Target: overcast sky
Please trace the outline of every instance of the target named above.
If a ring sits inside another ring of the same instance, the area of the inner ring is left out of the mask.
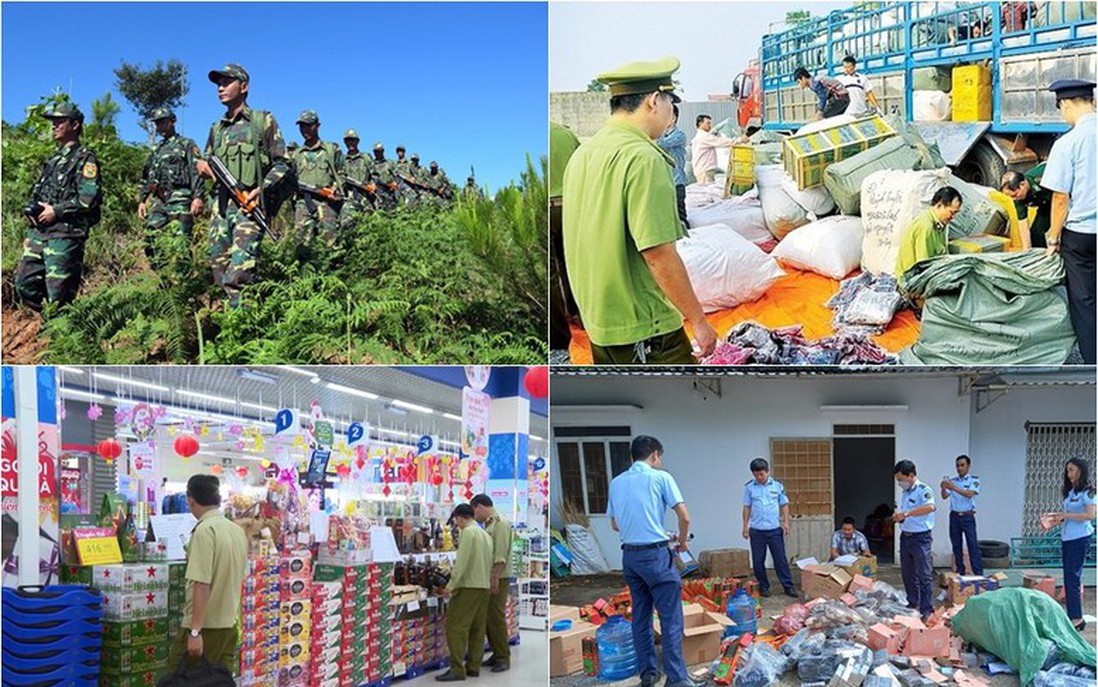
[[[582,91],[597,74],[633,60],[649,60],[671,55],[679,58],[683,65],[677,74],[686,100],[704,100],[708,94],[730,93],[732,79],[757,55],[762,38],[772,23],[783,21],[788,11],[809,9],[815,16],[852,6],[854,2],[738,2],[571,2],[556,0],[550,3],[550,91]]]

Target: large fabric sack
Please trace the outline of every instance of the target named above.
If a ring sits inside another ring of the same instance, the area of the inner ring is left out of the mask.
[[[831,213],[835,208],[835,203],[826,188],[821,186],[803,190],[798,190],[796,182],[787,173],[783,173],[782,186],[788,196],[810,213],[818,217]]]
[[[734,307],[742,303],[754,301],[763,295],[773,282],[785,274],[772,258],[728,226],[714,225],[691,230],[689,237],[677,241],[677,249],[685,265],[693,288],[706,313]]]
[[[797,130],[796,135],[810,133],[850,123],[856,121],[857,117],[851,115],[842,114],[811,122],[803,126]]]
[[[735,202],[731,199],[705,209],[688,213],[692,235],[696,229],[714,225],[725,225],[755,245],[761,245],[774,240],[767,228],[760,203],[756,198],[747,203]]]
[[[945,122],[951,120],[952,110],[951,94],[939,91],[914,91],[912,95],[913,111],[913,121],[922,122]]]
[[[902,364],[963,365],[1062,365],[1074,348],[1075,336],[1069,317],[1064,290],[1058,286],[1064,279],[1063,261],[1058,255],[1046,256],[1042,248],[1028,251],[1008,253],[950,255],[919,262],[904,275],[905,288],[911,295],[925,298],[919,339],[913,346],[901,352]]]
[[[920,155],[901,137],[897,136],[889,139],[850,158],[829,165],[824,172],[824,186],[843,215],[859,215],[862,182],[872,173],[883,170],[915,170],[920,164]]]
[[[950,239],[984,234],[1001,235],[1007,234],[1009,229],[1007,218],[999,206],[989,200],[988,193],[991,189],[969,183],[955,176],[951,176],[947,183],[958,190],[963,198],[961,210],[949,225]]]
[[[721,202],[724,200],[724,189],[723,185],[714,183],[705,184],[696,182],[685,186],[685,205],[688,212],[692,209],[708,207]]]
[[[861,191],[861,216],[863,220],[864,232],[862,255],[862,267],[875,276],[894,273],[901,237],[916,216],[930,207],[930,201],[934,193],[944,186],[951,173],[947,167],[939,170],[917,171],[901,171],[885,170],[872,173],[863,181]]]
[[[788,176],[779,165],[756,166],[756,182],[767,228],[779,240],[795,229],[809,222],[808,212],[784,190],[783,179]]]
[[[912,70],[913,78],[913,91],[933,91],[948,92],[952,90],[952,70],[948,67],[923,67]]]
[[[798,229],[782,241],[770,255],[782,262],[832,278],[841,280],[858,267],[861,261],[863,230],[861,218],[855,217],[834,216],[818,220]]]
[[[591,531],[581,525],[569,524],[564,527],[568,547],[573,556],[573,561],[571,567],[572,574],[580,575],[604,573],[609,572],[610,568],[600,550],[597,540]]]
[[[1062,661],[1090,667],[1096,667],[1096,650],[1074,629],[1061,605],[1043,592],[1032,589],[1016,588],[1005,588],[971,597],[953,619],[951,628],[955,634],[997,656],[1018,671],[1021,685],[1029,685],[1048,658],[1050,645],[1055,645]]]
[[[782,142],[778,141],[776,142],[766,142],[755,145],[755,163],[757,166],[762,165],[781,165]]]
[[[927,144],[914,127],[908,125],[906,121],[898,114],[884,116],[885,121],[896,131],[898,136],[902,137],[920,156],[920,165],[916,169],[926,170],[933,169],[939,169],[946,166],[937,143]]]

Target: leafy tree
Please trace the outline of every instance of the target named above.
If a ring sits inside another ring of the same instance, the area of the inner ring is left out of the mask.
[[[112,138],[117,137],[116,118],[121,109],[117,101],[113,100],[111,92],[106,92],[102,98],[93,101],[91,107],[91,120],[87,132],[90,136]]]
[[[139,114],[139,126],[148,133],[150,146],[155,142],[155,125],[148,120],[153,110],[159,107],[178,108],[182,103],[189,90],[186,65],[174,58],[168,60],[166,64],[159,59],[153,67],[144,70],[141,65],[123,61],[114,71],[117,89]]]
[[[596,79],[592,79],[588,84],[586,90],[588,92],[606,92],[607,88],[605,84],[601,82]]]

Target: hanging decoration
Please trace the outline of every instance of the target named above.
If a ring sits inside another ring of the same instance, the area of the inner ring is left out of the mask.
[[[247,478],[249,474],[249,469],[245,466],[238,466],[235,470],[236,474],[239,478],[243,480]]]
[[[532,398],[545,398],[548,394],[548,368],[544,366],[528,367],[524,379],[524,386],[526,390]]]
[[[223,467],[220,465],[212,465],[210,468],[210,472],[214,475],[220,476],[223,472]]]
[[[139,441],[145,441],[152,435],[155,429],[155,416],[153,408],[145,403],[138,403],[132,410],[130,417],[130,429]]]
[[[94,403],[88,407],[87,412],[87,417],[90,421],[95,422],[102,416],[103,410],[97,403]]]
[[[197,453],[199,449],[199,442],[192,435],[184,434],[175,438],[173,445],[175,453],[184,459],[188,459]]]
[[[122,451],[122,446],[115,438],[109,438],[99,442],[97,446],[97,453],[109,463],[111,463],[121,455]]]

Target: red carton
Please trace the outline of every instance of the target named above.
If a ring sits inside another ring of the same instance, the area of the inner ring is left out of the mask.
[[[870,627],[868,631],[868,647],[874,650],[885,649],[889,655],[899,655],[902,636],[901,632],[882,623],[878,623]]]
[[[950,634],[948,628],[942,627],[934,628],[910,629],[904,642],[904,655],[909,656],[949,657],[950,651]]]

